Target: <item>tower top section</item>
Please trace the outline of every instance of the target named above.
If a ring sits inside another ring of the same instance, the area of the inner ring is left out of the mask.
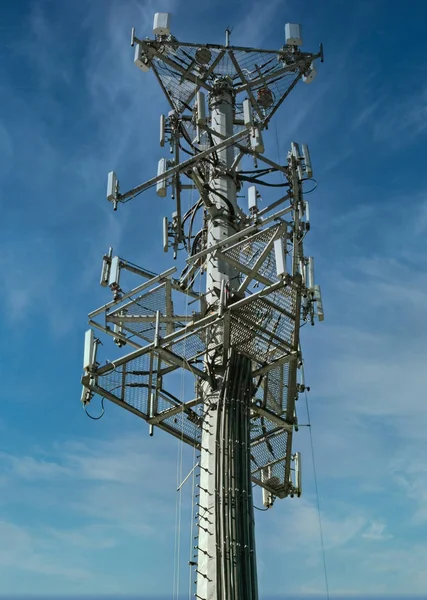
[[[245,98],[250,100],[256,125],[262,129],[267,125],[272,116],[299,79],[309,84],[317,74],[313,62],[319,58],[323,61],[323,50],[321,45],[318,53],[310,53],[301,51],[302,41],[301,27],[296,24],[286,24],[285,29],[284,44],[279,50],[268,50],[230,45],[230,30],[226,32],[226,45],[188,43],[179,41],[171,32],[171,17],[169,13],[155,13],[153,29],[154,39],[138,39],[133,28],[131,38],[131,45],[135,47],[134,63],[143,71],[153,70],[172,109],[179,116],[187,110],[192,110],[191,106],[199,91],[211,93],[217,81],[226,77],[231,81],[237,103]]]

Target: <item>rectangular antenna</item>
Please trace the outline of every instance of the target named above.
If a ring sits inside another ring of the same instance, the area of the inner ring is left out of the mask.
[[[169,227],[168,218],[164,216],[163,221],[163,250],[166,254],[168,251],[169,244],[168,239],[168,231]]]
[[[312,290],[314,290],[314,258],[312,257],[308,257],[308,278],[307,287]]]
[[[299,145],[295,142],[291,142],[291,150],[292,154],[297,162],[297,165],[298,177],[301,181],[303,178],[303,169],[301,163],[301,155]]]
[[[267,508],[271,508],[274,502],[274,498],[271,492],[263,487],[262,490],[262,495],[263,505]],[[270,466],[262,469],[261,472],[261,480],[263,483],[269,481],[272,477],[271,468]]]
[[[303,42],[302,38],[301,25],[288,23],[285,26],[285,41],[286,45],[297,46],[302,46]]]
[[[300,497],[302,493],[302,475],[301,454],[300,452],[296,452],[294,459],[295,467],[295,485],[297,493],[297,496]]]
[[[305,164],[305,169],[307,177],[310,179],[313,177],[313,173],[311,159],[309,151],[308,146],[307,144],[303,144],[301,145],[302,151],[302,153]]]
[[[125,341],[121,339],[121,336],[123,336],[123,327],[121,323],[114,323],[113,330],[116,335],[114,339],[115,343],[120,347],[124,345],[125,345]]]
[[[274,241],[274,249],[276,264],[276,273],[279,278],[285,276],[287,272],[286,267],[286,258],[283,244],[283,240],[280,238]]]
[[[252,107],[251,103],[249,99],[245,99],[243,102],[243,116],[244,124],[248,129],[253,127],[254,123],[253,120],[252,111]]]
[[[162,178],[164,179],[159,180],[156,185],[156,189],[157,195],[161,197],[165,197],[166,195],[166,178]],[[165,173],[167,169],[167,162],[165,158],[163,158],[159,160],[158,165],[157,175],[159,176]]]
[[[294,156],[297,161],[299,161],[301,157],[300,153],[299,146],[296,142],[291,142],[291,147],[292,155]]]
[[[90,371],[94,365],[96,357],[96,344],[93,331],[94,330],[90,329],[85,332],[84,347],[84,354],[83,367],[85,371]]]
[[[316,285],[314,287],[314,293],[316,301],[317,307],[317,314],[319,322],[324,320],[323,302],[322,301],[320,286]]]
[[[199,125],[203,125],[206,121],[206,104],[205,95],[203,92],[199,91],[197,93],[196,103],[197,107],[197,124]]]
[[[256,212],[258,209],[257,205],[257,201],[258,195],[256,186],[253,185],[248,188],[248,208],[250,212]]]
[[[118,180],[117,179],[116,172],[112,171],[108,173],[107,186],[107,200],[109,201],[113,201],[117,199]]]
[[[258,127],[254,127],[252,128],[251,137],[251,147],[253,151],[261,154],[264,153],[264,145],[261,132],[259,128]]]
[[[308,73],[302,76],[302,81],[307,84],[311,83],[315,78],[317,75],[317,71],[314,65],[314,63],[312,63],[308,72]]]
[[[170,32],[170,13],[155,13],[154,17],[153,30],[154,35],[168,35]]]
[[[140,70],[144,72],[148,72],[150,69],[149,65],[146,60],[145,56],[142,51],[140,44],[136,44],[135,46],[134,57],[134,63]]]
[[[109,287],[114,290],[119,288],[120,270],[120,260],[118,256],[116,256],[111,259],[110,273],[108,283]]]
[[[310,214],[309,205],[308,201],[304,201],[305,211],[305,220],[307,225],[309,226],[310,220]]]
[[[160,116],[160,147],[164,147],[165,141],[165,117],[162,113]]]
[[[105,287],[108,285],[110,274],[111,263],[112,253],[113,249],[110,247],[107,255],[104,255],[103,259],[101,275],[100,284],[101,286]]]

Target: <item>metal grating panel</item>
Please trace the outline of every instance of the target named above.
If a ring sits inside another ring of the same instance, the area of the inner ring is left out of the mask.
[[[259,417],[252,420],[251,445],[251,473],[254,480],[260,485],[265,484],[279,496],[285,495],[288,485],[288,479],[285,474],[288,471],[287,464],[290,464],[291,456],[287,452],[291,435],[287,432],[282,430],[265,418]],[[266,472],[268,468],[268,477],[266,480]],[[258,440],[262,435],[262,441]]]
[[[164,420],[163,423],[169,428],[175,432],[180,436],[184,437],[185,436],[193,441],[194,445],[198,445],[200,442],[200,435],[201,429],[200,424],[194,423],[189,416],[185,413],[181,412]]]
[[[277,237],[278,231],[281,225],[278,225],[262,231],[248,239],[236,244],[230,248],[222,251],[223,255],[237,262],[247,269],[252,270],[259,259],[267,245]],[[259,266],[258,265],[257,271],[254,275],[255,280],[258,273],[269,281],[273,282],[277,280],[276,266],[274,250],[272,248]],[[284,232],[281,237],[286,244],[286,235]]]
[[[289,364],[284,364],[271,369],[266,375],[263,382],[263,389],[265,396],[265,404],[266,408],[282,417],[286,412],[286,391],[288,380]]]
[[[274,298],[278,302],[278,306],[269,301],[273,294],[265,297],[259,297],[232,312],[232,324],[230,330],[231,344],[236,346],[241,352],[251,357],[255,364],[263,365],[271,363],[290,351],[294,348],[296,291],[293,287],[288,287],[274,293]],[[254,335],[255,327],[258,332]]]
[[[206,350],[207,345],[202,341],[200,333],[191,333],[181,340],[166,346],[166,347],[179,356],[184,357],[188,362],[195,357],[203,355]]]
[[[135,359],[130,361],[124,365],[110,371],[104,375],[98,376],[98,385],[115,396],[121,401],[148,416],[149,381],[150,377],[150,354],[145,354]],[[153,373],[152,380],[154,388],[156,384],[156,373]]]
[[[264,118],[270,114],[297,77],[309,66],[310,60],[288,49],[284,49],[280,54],[276,51],[266,52],[260,52],[253,50],[244,51],[240,50],[210,48],[211,57],[208,63],[202,65],[197,62],[196,57],[197,48],[181,45],[177,42],[171,45],[164,44],[160,46],[160,51],[164,58],[157,56],[153,59],[153,65],[172,104],[179,113],[183,112],[190,104],[201,84],[209,89],[215,79],[226,76],[231,78],[235,91],[247,94],[246,90],[249,86],[255,96],[259,90],[267,85],[272,93],[272,104],[267,107],[258,106],[260,117]],[[145,42],[146,46],[159,47],[159,43]],[[281,72],[287,63],[290,70],[286,72]],[[181,69],[185,69],[186,75],[184,79]],[[167,59],[172,60],[175,64],[168,64]],[[195,80],[190,81],[188,77]]]
[[[120,318],[120,323],[127,332],[142,338],[150,343],[154,340],[155,330],[155,322],[156,312],[160,313],[159,333],[162,337],[175,330],[183,327],[184,325],[177,316],[174,321],[170,319],[166,322],[165,317],[174,317],[168,313],[168,307],[169,311],[173,310],[171,296],[167,289],[167,284],[164,283],[151,290],[127,302],[106,316],[108,322],[114,319]]]

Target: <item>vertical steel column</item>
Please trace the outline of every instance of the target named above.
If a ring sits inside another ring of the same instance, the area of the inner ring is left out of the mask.
[[[237,209],[236,186],[233,178],[224,173],[232,167],[234,156],[234,145],[221,149],[213,155],[215,163],[211,168],[210,187],[212,191],[209,196],[212,205],[208,214],[207,248],[235,233],[234,216]],[[219,133],[221,137],[213,135],[213,144],[219,144],[223,138],[233,136],[233,127],[235,104],[233,85],[229,78],[225,77],[216,81],[214,89],[209,98],[212,131]],[[212,255],[208,255],[206,269],[207,301],[208,305],[215,304],[219,298],[222,281],[229,284],[231,290],[238,287],[238,272],[223,261],[216,258]]]
[[[212,385],[203,384],[204,412],[200,459],[197,580],[196,597],[202,600],[257,600],[257,586],[252,488],[250,475],[249,418],[251,395],[251,365],[249,360],[231,351],[223,365],[223,356],[217,356],[208,350],[206,357],[206,367],[212,375]],[[207,241],[209,247],[235,232],[234,217],[237,206],[235,183],[229,172],[234,158],[234,146],[218,151],[211,169],[208,224]],[[214,91],[209,98],[211,113],[211,129],[223,136],[231,136],[233,132],[234,108],[234,98],[232,82],[227,78],[217,80]],[[226,285],[231,292],[239,285],[239,273],[212,254],[207,256],[207,309],[217,310],[222,286]],[[224,332],[223,327],[210,332],[212,348],[223,340]],[[222,139],[213,135],[213,143],[219,143]]]

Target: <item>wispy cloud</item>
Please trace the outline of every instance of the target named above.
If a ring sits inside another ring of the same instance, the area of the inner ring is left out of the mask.
[[[271,25],[277,15],[279,5],[282,10],[287,7],[287,1],[279,0],[272,0],[267,4],[259,0],[257,0],[250,5],[249,11],[244,10],[244,17],[233,27],[234,23],[223,23],[227,26],[231,26],[232,30],[231,43],[234,45],[249,46],[256,48],[263,46],[266,41],[270,38]]]
[[[121,591],[108,573],[104,573],[102,586],[97,578],[97,566],[92,571],[84,565],[93,552],[116,552],[116,548],[133,546],[144,548],[147,543],[159,553],[168,556],[168,549],[174,534],[175,514],[170,508],[170,503],[175,494],[176,456],[149,454],[140,436],[127,430],[122,437],[109,440],[85,440],[64,442],[53,445],[42,445],[37,449],[33,448],[32,456],[0,453],[0,469],[4,476],[0,483],[2,512],[7,515],[12,505],[37,516],[37,520],[26,518],[32,525],[24,525],[13,519],[0,523],[0,575],[5,568],[11,572],[26,571],[53,577],[53,591],[59,591],[58,577],[64,579],[62,591],[76,591],[83,580],[87,591]],[[188,488],[185,488],[183,500],[184,515],[188,513]],[[127,590],[136,592],[138,587],[132,576]],[[128,572],[133,563],[129,556],[123,572]],[[146,577],[154,566],[146,560]]]
[[[63,529],[48,528],[46,531],[47,536],[50,536],[52,540],[56,540],[62,543],[87,550],[100,550],[114,548],[118,545],[116,534],[113,528],[109,528],[104,524],[93,524],[85,527],[75,528],[67,530]]]
[[[393,536],[387,533],[386,532],[386,527],[385,523],[378,521],[373,521],[362,535],[362,537],[369,540],[378,541],[385,541],[391,539]]]
[[[80,565],[73,561],[76,564],[68,563],[56,555],[44,552],[39,549],[40,539],[26,529],[9,522],[0,521],[0,572],[7,568],[23,572],[28,571],[43,575],[58,577],[66,579],[77,580],[87,579],[91,577],[90,571],[85,568],[82,560]]]
[[[56,480],[65,477],[69,477],[72,473],[71,469],[57,462],[41,459],[37,459],[33,456],[16,456],[4,453],[0,453],[0,462],[5,472],[9,471],[14,475],[23,479],[36,481],[45,480]]]
[[[105,199],[106,174],[117,167],[126,187],[126,177],[136,169],[140,172],[147,150],[140,142],[143,131],[139,126],[142,116],[150,122],[151,109],[157,113],[155,102],[147,104],[147,94],[153,100],[159,93],[153,77],[143,83],[142,74],[134,67],[129,40],[130,28],[137,23],[143,38],[151,29],[155,4],[109,2],[101,12],[91,4],[77,31],[83,41],[80,72],[75,66],[65,69],[67,49],[63,42],[69,24],[59,19],[52,28],[51,17],[43,4],[35,4],[25,19],[27,35],[24,44],[13,47],[14,56],[30,62],[34,76],[30,95],[26,86],[20,85],[0,88],[1,103],[10,109],[11,119],[0,122],[0,147],[5,151],[0,173],[4,191],[15,198],[13,209],[7,213],[8,230],[20,229],[20,237],[13,240],[3,238],[0,244],[2,279],[0,285],[10,324],[22,324],[35,317],[47,323],[50,332],[59,337],[69,333],[77,319],[76,300],[85,297],[89,284],[97,284],[100,266],[100,258],[110,245],[119,246],[127,223],[128,211],[122,211],[119,220]],[[76,89],[80,89],[77,111],[70,124],[62,97],[69,97]],[[25,177],[8,176],[17,155],[25,166]],[[32,200],[36,193],[37,199],[29,203],[25,210],[19,208],[28,196]],[[134,177],[129,177],[129,187],[140,182]],[[141,108],[141,88],[145,95],[143,112]]]
[[[411,142],[417,137],[427,133],[427,87],[423,87],[421,90],[413,91],[402,98],[394,99],[393,103],[387,102],[383,102],[372,115],[373,131],[373,136],[375,141],[386,142],[394,147],[398,147]]]
[[[292,546],[287,550],[292,551],[298,550],[307,552],[316,548],[319,554],[320,544],[319,516],[316,504],[309,501],[305,498],[293,503],[289,503],[285,516],[282,521],[283,532],[294,540]],[[351,509],[352,514],[341,516],[336,513],[333,517],[331,512],[321,514],[322,526],[326,551],[347,545],[354,537],[359,535],[366,522],[365,517]]]

